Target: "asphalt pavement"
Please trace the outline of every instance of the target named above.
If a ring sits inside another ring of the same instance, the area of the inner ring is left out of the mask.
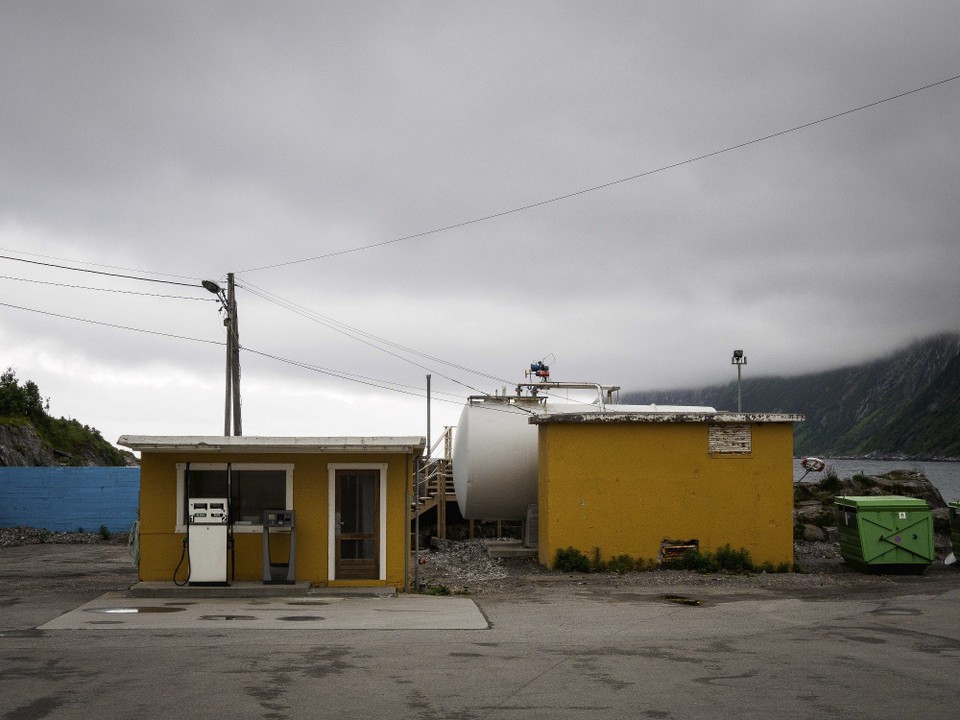
[[[333,625],[334,613],[349,612],[351,598],[297,607],[279,599],[268,613],[263,600],[235,599],[236,605],[202,606],[207,600],[171,612],[97,613],[88,609],[169,604],[169,599],[146,600],[100,585],[125,581],[120,560],[109,553],[98,566],[96,550],[85,550],[83,563],[36,563],[49,575],[60,567],[66,576],[18,580],[31,553],[22,548],[0,549],[0,720],[55,718],[209,718],[406,717],[424,719],[629,718],[955,718],[960,699],[960,573],[930,584],[914,583],[821,598],[807,592],[801,597],[709,587],[672,587],[652,592],[626,592],[569,583],[518,596],[359,598],[372,613],[377,608],[415,609],[421,620],[431,609],[416,603],[427,599],[439,618],[472,605],[484,622],[474,629],[392,629]],[[273,617],[270,626],[242,627],[237,621],[199,618],[235,613]],[[84,590],[82,578],[65,577],[75,571],[99,574],[101,580]],[[313,621],[279,620],[299,612],[325,618]],[[158,617],[180,618],[163,627],[153,624]],[[124,617],[123,624],[90,624]],[[70,625],[72,616],[82,618],[82,628]],[[116,562],[116,573],[102,570]]]

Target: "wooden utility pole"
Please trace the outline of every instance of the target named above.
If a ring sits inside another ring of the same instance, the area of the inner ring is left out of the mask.
[[[240,391],[240,356],[238,316],[233,273],[228,273],[227,278],[228,284],[227,299],[229,311],[230,326],[228,330],[228,347],[231,353],[229,364],[231,375],[230,385],[232,392],[233,436],[242,436],[241,402]]]
[[[226,338],[225,388],[224,425],[224,436],[227,437],[231,435],[232,383],[232,366],[233,355],[232,351],[231,314],[229,304],[225,302],[224,307],[226,314],[222,322],[227,329]]]
[[[203,280],[200,285],[217,297],[225,314],[223,324],[226,329],[225,396],[224,417],[224,436],[228,438],[232,434],[236,436],[242,435],[240,390],[240,374],[238,316],[233,273],[228,273],[228,291],[224,291],[217,282],[210,280]]]

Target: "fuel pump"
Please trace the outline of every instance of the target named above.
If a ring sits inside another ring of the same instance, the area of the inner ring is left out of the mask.
[[[296,532],[295,511],[282,509],[263,511],[262,560],[262,579],[264,584],[295,584]],[[288,559],[286,563],[272,561],[269,535],[271,529],[288,534],[289,544]]]
[[[188,528],[187,547],[189,567],[189,585],[227,585],[228,517],[229,519],[228,502],[227,498],[191,498],[188,507]]]

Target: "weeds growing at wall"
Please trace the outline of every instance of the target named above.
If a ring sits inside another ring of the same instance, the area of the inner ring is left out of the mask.
[[[572,547],[564,549],[557,549],[554,561],[554,569],[564,572],[575,572],[588,573],[611,572],[622,574],[653,569],[654,563],[643,558],[634,558],[627,554],[620,554],[606,561],[602,559],[600,547],[595,547],[589,557],[581,551]]]
[[[733,573],[783,573],[790,572],[790,566],[787,562],[775,566],[769,561],[759,565],[754,563],[748,550],[742,548],[734,549],[728,544],[713,552],[697,550],[691,550],[687,552],[680,558],[663,561],[662,567],[670,569],[680,569],[689,570],[701,573],[726,572]]]
[[[662,561],[658,566],[656,561],[633,557],[627,554],[619,554],[606,561],[602,559],[600,548],[595,547],[589,557],[578,549],[571,547],[556,550],[553,569],[563,572],[579,572],[584,573],[613,572],[619,574],[652,570],[658,568],[687,570],[703,573],[725,572],[732,573],[791,573],[791,567],[787,562],[776,565],[768,561],[761,564],[754,563],[748,550],[744,548],[734,549],[728,544],[713,552],[696,550],[690,550],[681,557]]]

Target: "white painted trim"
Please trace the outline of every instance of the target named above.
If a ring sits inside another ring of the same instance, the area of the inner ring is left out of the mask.
[[[328,580],[336,580],[335,573],[336,566],[335,519],[336,491],[336,471],[342,469],[355,469],[378,470],[380,476],[379,499],[379,521],[378,525],[379,539],[379,565],[378,570],[379,580],[386,580],[386,555],[387,545],[386,541],[387,533],[386,523],[387,513],[387,475],[388,463],[328,463]]]
[[[286,471],[285,484],[285,509],[293,510],[293,478],[295,465],[290,463],[230,463],[231,468],[238,471],[257,470]],[[177,497],[175,523],[175,533],[187,533],[187,526],[181,523],[185,504],[185,488],[184,477],[187,463],[176,463],[176,491]],[[263,528],[260,523],[250,525],[233,525],[233,534],[262,534]],[[189,467],[198,470],[226,470],[228,463],[192,462]]]

